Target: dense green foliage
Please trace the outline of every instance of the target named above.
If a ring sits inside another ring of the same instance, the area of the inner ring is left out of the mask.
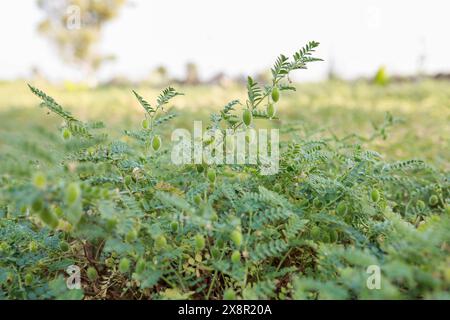
[[[271,176],[260,175],[257,166],[223,165],[219,166],[173,165],[170,158],[171,147],[167,137],[168,124],[177,115],[163,108],[180,94],[172,88],[164,89],[153,105],[138,93],[133,93],[145,112],[145,119],[121,138],[109,133],[101,122],[86,122],[79,120],[41,90],[30,86],[31,91],[42,100],[41,106],[63,119],[60,134],[41,132],[42,143],[21,145],[31,157],[25,162],[12,154],[3,154],[0,196],[1,236],[0,284],[3,298],[53,298],[206,299],[241,298],[250,299],[449,298],[450,280],[450,219],[448,174],[420,160],[386,162],[377,152],[364,149],[362,138],[357,135],[340,138],[336,135],[315,139],[301,134],[295,124],[282,126],[280,172]],[[263,87],[248,77],[246,102],[233,100],[220,111],[211,115],[210,128],[242,130],[245,126],[263,127],[282,115],[276,110],[286,91],[296,90],[286,79],[290,72],[318,60],[311,55],[318,43],[312,42],[290,58],[280,55],[272,69],[273,82]],[[82,290],[65,289],[65,268],[73,263],[82,269]],[[381,289],[370,290],[366,285],[368,266],[377,265],[381,268]],[[387,138],[388,130],[397,120],[388,114],[369,139]]]

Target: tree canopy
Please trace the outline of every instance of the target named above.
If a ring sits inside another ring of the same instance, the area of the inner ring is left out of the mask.
[[[91,78],[104,62],[115,58],[111,55],[100,54],[96,45],[99,41],[105,24],[118,16],[120,10],[126,2],[125,0],[39,0],[37,2],[39,8],[43,11],[45,15],[38,27],[39,32],[49,39],[56,47],[63,61],[79,67]]]

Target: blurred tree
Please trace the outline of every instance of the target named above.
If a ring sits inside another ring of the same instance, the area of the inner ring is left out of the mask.
[[[31,69],[31,79],[32,79],[34,83],[44,83],[47,81],[39,66],[32,66]]]
[[[66,62],[82,68],[86,75],[89,82],[91,83],[95,82],[95,74],[104,62],[114,59],[112,55],[101,55],[97,50],[96,45],[100,39],[102,29],[106,23],[116,17],[121,7],[125,4],[126,0],[37,0],[38,7],[45,13],[45,17],[40,23],[38,27],[39,32],[48,38],[57,48],[63,60]]]
[[[333,56],[332,56],[327,60],[329,61],[327,73],[327,77],[329,81],[332,81],[340,79],[336,71],[336,67],[335,61]]]
[[[191,62],[186,64],[186,78],[185,82],[186,84],[195,85],[199,83],[198,69],[196,64]]]
[[[165,86],[170,82],[169,75],[168,71],[166,67],[161,65],[154,69],[150,74],[147,80],[147,81],[150,85],[158,87]]]

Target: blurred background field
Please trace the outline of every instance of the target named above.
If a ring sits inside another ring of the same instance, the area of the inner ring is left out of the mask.
[[[327,81],[316,83],[296,84],[297,91],[283,94],[278,107],[279,120],[273,122],[273,126],[282,128],[288,124],[295,124],[301,134],[316,138],[329,137],[334,134],[341,138],[353,134],[368,138],[374,130],[373,125],[380,125],[388,111],[399,121],[389,130],[387,140],[380,138],[364,143],[388,159],[423,159],[442,169],[449,169],[450,157],[450,81],[425,80],[417,82],[406,82],[392,83],[387,86],[378,86],[366,81]],[[108,130],[119,136],[123,130],[139,126],[144,114],[130,90],[135,89],[149,101],[155,101],[160,89],[148,86],[102,86],[91,88],[69,84],[57,86],[37,83],[39,87],[50,94],[62,105],[82,120],[105,122]],[[58,133],[59,121],[54,115],[47,115],[45,110],[38,108],[38,101],[29,91],[25,81],[15,81],[0,83],[0,150],[20,151],[12,145],[22,146],[23,141],[39,143],[45,132]],[[174,110],[178,115],[171,128],[180,127],[192,129],[194,119],[207,121],[210,113],[217,110],[233,99],[244,100],[245,86],[236,83],[228,86],[210,85],[175,85],[176,89],[186,94],[174,100]],[[166,127],[167,139],[170,130]]]

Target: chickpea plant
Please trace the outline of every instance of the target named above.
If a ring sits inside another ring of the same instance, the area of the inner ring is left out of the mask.
[[[363,141],[331,136],[327,139],[311,140],[298,134],[295,127],[283,122],[279,173],[267,176],[260,175],[254,166],[202,165],[173,165],[170,160],[170,144],[164,137],[169,123],[176,115],[163,109],[181,94],[171,87],[163,90],[153,105],[133,91],[146,115],[135,129],[123,132],[129,138],[117,140],[105,134],[103,122],[86,123],[76,118],[43,91],[31,86],[31,91],[42,101],[41,105],[62,118],[61,138],[55,144],[62,145],[50,162],[29,161],[23,171],[35,174],[2,178],[0,205],[0,297],[5,298],[194,299],[296,299],[449,298],[450,280],[449,258],[450,224],[448,175],[418,160],[387,163],[378,153],[364,149]],[[319,43],[310,42],[291,57],[280,55],[271,70],[272,82],[263,87],[248,76],[246,102],[233,100],[219,112],[211,115],[210,129],[245,130],[264,124],[257,119],[282,121],[283,113],[278,107],[286,91],[295,91],[288,77],[293,70],[306,69],[307,64],[321,60],[312,56]],[[81,290],[68,290],[65,286],[65,269],[70,264],[81,268]],[[381,268],[382,284],[381,289],[371,290],[366,285],[367,267],[377,265]],[[373,137],[386,136],[385,129],[394,123],[393,117],[389,115]]]

